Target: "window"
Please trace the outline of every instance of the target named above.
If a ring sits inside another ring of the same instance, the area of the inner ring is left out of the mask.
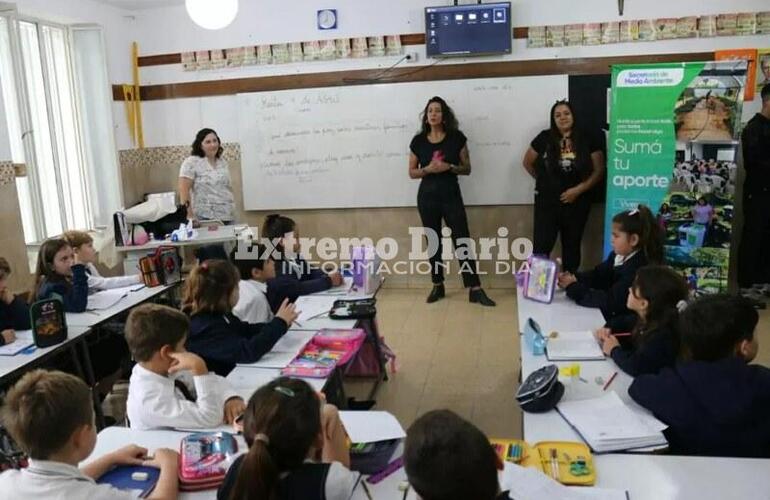
[[[107,225],[112,214],[120,205],[117,159],[111,127],[111,107],[101,31],[98,27],[67,27],[0,14],[0,81],[13,161],[27,163],[28,176],[17,181],[22,219],[27,244],[60,234],[67,229],[92,229],[95,225]],[[99,163],[100,178],[96,178],[94,164]],[[89,95],[89,100],[80,99],[81,95]],[[91,141],[84,141],[84,135],[91,137]],[[82,61],[96,61],[90,65]]]

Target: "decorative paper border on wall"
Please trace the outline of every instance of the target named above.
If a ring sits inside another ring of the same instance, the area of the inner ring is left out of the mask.
[[[691,16],[679,18],[663,18],[643,20],[531,27],[528,29],[527,48],[557,47],[583,45],[591,45],[678,39],[687,38],[726,36],[742,36],[760,34],[770,34],[770,11],[755,13],[735,13],[701,16]]]
[[[181,54],[181,61],[184,71],[206,70],[258,65],[294,63],[306,61],[326,61],[338,59],[376,57],[401,55],[403,51],[400,35],[378,36],[315,41],[270,44],[220,49],[201,50],[194,52],[185,52]]]
[[[11,161],[0,161],[0,186],[3,186],[15,183],[16,171],[14,165]]]
[[[182,162],[190,155],[190,146],[184,145],[179,145],[175,146],[155,147],[140,149],[119,150],[119,162],[122,167],[152,167],[160,165],[177,164],[181,166]],[[239,143],[223,143],[223,159],[229,162],[240,161],[241,157],[241,149]]]

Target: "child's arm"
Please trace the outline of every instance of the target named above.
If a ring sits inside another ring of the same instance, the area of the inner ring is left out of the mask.
[[[322,431],[324,439],[322,454],[322,462],[326,463],[339,462],[349,469],[350,466],[350,456],[347,435],[341,421],[338,410],[334,405],[326,404],[322,404],[321,414]]]
[[[175,500],[178,495],[178,453],[172,450],[163,448],[156,450],[153,459],[145,462],[144,465],[156,467],[160,469],[160,476],[152,493],[148,496],[148,500]]]
[[[243,327],[248,329],[249,335],[240,341],[240,348],[235,354],[235,363],[252,363],[257,361],[265,354],[270,351],[277,341],[285,334],[288,329],[288,323],[278,315],[271,322],[267,323],[247,324],[243,323]]]
[[[61,294],[63,299],[64,307],[66,312],[80,313],[86,310],[88,299],[88,287],[87,274],[84,265],[80,264],[72,265],[72,282],[70,287],[65,293]],[[64,286],[57,286],[58,289]]]
[[[601,307],[597,305],[587,305],[593,303],[589,297],[586,304],[582,303],[591,292],[600,288],[607,283],[606,275],[612,272],[614,254],[610,254],[609,258],[598,265],[592,271],[580,272],[576,274],[577,281],[567,286],[566,290],[567,296],[579,304],[589,307]]]
[[[85,475],[95,480],[102,476],[116,465],[142,465],[147,455],[148,449],[135,445],[128,445],[113,452],[106,454],[81,468],[81,472]]]
[[[284,299],[288,298],[290,302],[294,302],[297,297],[327,290],[332,287],[332,282],[330,277],[324,274],[322,277],[302,281],[293,276],[286,275],[277,277],[268,282],[268,293],[273,311],[276,311],[280,304]]]
[[[126,287],[132,285],[141,283],[141,276],[137,274],[138,275],[134,275],[111,277],[107,277],[88,275],[88,288],[102,290]]]
[[[20,297],[11,295],[12,299],[11,301],[5,304],[5,315],[8,320],[1,328],[10,328],[16,330],[27,330],[31,328],[30,324],[29,307],[27,303]]]
[[[169,370],[170,375],[181,372],[185,372],[178,380],[189,387],[191,381],[195,391],[196,399],[192,401],[179,397],[172,388],[171,394],[158,394],[144,400],[142,422],[151,427],[208,428],[217,427],[223,423],[223,406],[225,399],[221,377],[209,373],[205,363],[202,358],[190,352],[175,352],[170,355],[175,360]]]

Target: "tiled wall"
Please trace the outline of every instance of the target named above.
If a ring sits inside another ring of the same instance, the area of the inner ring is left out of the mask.
[[[302,237],[330,237],[335,239],[343,237],[369,237],[375,240],[385,237],[396,238],[400,251],[396,259],[406,259],[411,243],[408,226],[421,226],[416,207],[397,208],[297,210],[286,213],[297,222]],[[179,167],[189,153],[189,146],[173,146],[140,150],[120,151],[124,197],[128,206],[141,201],[144,194],[176,190]],[[533,206],[528,205],[468,207],[467,212],[472,237],[495,237],[500,226],[508,227],[511,241],[517,237],[532,237]],[[226,144],[224,158],[228,160],[236,203],[236,220],[254,226],[261,226],[264,218],[270,212],[258,211],[243,211],[240,151],[238,144]],[[592,209],[584,239],[584,265],[593,265],[601,260],[603,205],[595,205]],[[513,277],[509,275],[496,276],[494,262],[483,262],[480,267],[482,272],[482,284],[492,287],[513,288]],[[391,276],[386,282],[388,286],[428,287],[430,283],[430,276],[416,274],[409,276]],[[448,277],[447,287],[461,286],[460,278]],[[457,263],[452,263],[453,268],[457,269]]]

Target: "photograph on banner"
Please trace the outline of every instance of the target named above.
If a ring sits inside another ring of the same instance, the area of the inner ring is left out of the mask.
[[[770,84],[770,48],[765,49],[759,49],[757,60],[758,60],[756,77],[757,86],[756,84],[756,94],[759,94],[764,85]]]
[[[675,112],[676,116],[675,123],[677,134],[677,141],[729,141],[738,139],[739,129],[736,125],[740,122],[742,106],[742,84],[734,76],[720,75],[703,75],[695,78],[693,82],[687,86],[677,101]]]
[[[727,291],[727,275],[734,210],[734,198],[737,173],[737,143],[679,142],[677,146],[676,159],[669,192],[664,199],[658,212],[658,222],[665,236],[666,261],[684,273],[691,288],[697,295]]]
[[[656,214],[661,231],[665,234],[665,261],[686,276],[691,288],[697,295],[727,291],[729,263],[737,172],[737,156],[747,63],[743,60],[705,63],[666,63],[647,65],[622,65],[613,67],[610,147],[608,151],[608,176],[606,226],[618,210],[633,208],[638,203],[646,204]]]
[[[757,49],[728,49],[724,50],[719,50],[715,51],[715,61],[744,61],[749,65],[744,80],[745,87],[744,92],[745,92],[744,99],[751,102],[755,97],[756,73],[758,65],[757,62],[758,53]]]

